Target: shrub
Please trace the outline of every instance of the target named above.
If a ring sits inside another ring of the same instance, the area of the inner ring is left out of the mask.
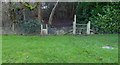
[[[40,29],[40,25],[41,23],[37,20],[27,20],[25,21],[21,21],[20,24],[21,30],[25,31],[23,32],[29,34],[39,33]]]
[[[119,10],[112,6],[107,6],[109,5],[102,7],[102,10],[100,10],[104,13],[97,12],[99,13],[95,14],[94,15],[95,11],[96,11],[98,10],[93,10],[92,12],[93,16],[91,18],[90,16],[90,20],[92,21],[92,24],[96,27],[94,28],[98,28],[98,32],[105,33],[117,33],[119,29],[120,28],[118,24],[119,20],[118,21],[119,17],[119,11],[118,13]]]

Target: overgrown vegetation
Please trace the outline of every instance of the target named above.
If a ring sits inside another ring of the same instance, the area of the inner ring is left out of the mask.
[[[77,23],[79,23],[83,24],[89,22],[87,21],[91,21],[91,25],[92,29],[99,33],[118,33],[120,30],[119,31],[120,25],[119,27],[120,15],[120,2],[75,2],[69,3],[65,2],[63,3],[59,2],[52,17],[50,18],[52,19],[51,23],[53,23],[57,21],[64,20],[68,21],[69,23],[69,20],[73,21],[75,13],[77,16]],[[44,3],[46,2],[38,3],[39,2],[33,3],[26,2],[24,3],[18,3],[12,2],[14,3],[6,3],[9,5],[8,10],[10,16],[8,16],[10,20],[12,23],[12,25],[10,26],[18,24],[19,21],[26,21],[28,19],[34,19],[32,20],[36,19],[40,21],[43,20],[49,24],[48,22],[49,20],[50,14],[52,10],[55,5],[55,2],[51,3],[51,2]],[[34,23],[33,24],[34,26]]]
[[[120,5],[119,7],[120,3],[119,2],[115,2],[101,3],[89,3],[91,2],[86,3],[82,2],[83,3],[79,3],[77,9],[77,22],[80,23],[88,23],[86,22],[91,21],[92,25],[92,29],[93,27],[97,32],[102,33],[118,33],[119,31],[120,26],[118,25],[120,20],[119,21],[120,17],[120,12],[119,14],[120,10]]]

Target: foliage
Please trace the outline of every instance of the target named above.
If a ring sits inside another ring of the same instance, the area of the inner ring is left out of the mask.
[[[88,23],[89,19],[89,18],[91,15],[90,11],[91,13],[91,11],[94,7],[95,3],[85,2],[80,2],[82,3],[78,3],[76,10],[77,18],[77,23],[85,24]]]
[[[25,20],[27,21],[23,21],[19,22],[21,29],[22,30],[26,33],[30,34],[35,33],[40,33],[37,31],[40,31],[40,25],[41,27],[40,23],[41,24],[39,21],[35,20]]]
[[[117,6],[117,8],[116,9],[113,5],[116,3],[114,3],[104,6],[97,5],[96,8],[91,11],[92,16],[88,19],[90,19],[91,22],[92,20],[92,23],[93,27],[98,28],[98,32],[106,33],[110,32],[108,33],[117,33],[119,29],[120,26],[118,25],[120,17],[119,11],[120,11]]]
[[[39,6],[38,2],[34,3],[22,2],[24,3],[20,2],[21,3],[17,2],[9,2],[8,5],[10,6],[8,11],[11,19],[13,22],[17,22],[19,19],[23,19],[24,18],[23,14],[24,15],[27,14],[22,12],[29,11],[27,12],[32,11],[34,10],[35,11],[34,9],[37,8],[38,4]],[[34,13],[35,13],[35,12],[34,11]],[[26,15],[25,17],[26,18]]]
[[[31,3],[26,2],[21,4],[25,5],[24,6],[31,10],[35,9],[38,5],[38,1],[37,3],[34,3],[34,5],[29,4]]]
[[[120,9],[119,11],[120,7],[120,5],[119,7],[120,3],[119,2],[113,3],[115,2],[101,3],[96,3],[98,2],[94,3],[88,2],[89,3],[83,2],[79,3],[78,2],[77,11],[76,9],[77,13],[76,11],[77,17],[77,23],[88,23],[86,22],[91,21],[92,23],[92,28],[95,28],[96,30],[96,32],[103,33],[117,33],[120,27],[118,24],[119,24],[120,14],[119,15]]]
[[[10,18],[12,21],[13,22],[15,22],[16,15],[15,10],[18,8],[16,7],[14,2],[11,3],[10,1],[8,4],[9,5],[9,9],[8,10]]]
[[[76,3],[70,3],[64,2],[66,3],[59,3],[56,9],[55,13],[53,17],[53,22],[59,20],[65,19],[69,19],[73,20],[73,17],[76,9],[77,19],[77,23],[85,24],[89,21],[93,22],[92,23],[92,28],[95,28],[97,32],[104,33],[114,33],[118,32],[119,28],[120,28],[119,23],[120,15],[119,11],[120,13],[120,2],[106,2],[108,3],[104,2],[105,3],[101,2],[92,2],[94,3],[88,2],[78,2],[78,4]],[[36,3],[25,2],[21,4],[22,3],[13,3],[15,2],[7,4],[10,5],[9,11],[10,19],[14,22],[18,21],[19,20],[23,20],[27,19],[27,16],[29,17],[29,15],[27,15],[26,16],[26,11],[28,12],[32,10],[33,12],[31,13],[35,13],[35,15],[31,14],[30,14],[31,17],[34,16],[34,18],[38,18],[37,16],[40,14],[36,15],[36,14],[38,10],[34,8],[37,8],[39,4],[40,5],[41,10],[41,14],[40,15],[43,20],[48,20],[53,7],[54,7],[55,3],[48,2],[44,4],[45,3],[38,4],[40,3],[36,2]],[[47,6],[46,9],[42,9],[42,7],[45,7],[43,6]],[[30,10],[26,10],[27,7]],[[77,4],[77,9],[76,7]],[[25,19],[23,19],[24,17]]]

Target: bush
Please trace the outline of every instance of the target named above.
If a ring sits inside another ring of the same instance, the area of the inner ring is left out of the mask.
[[[25,31],[23,32],[29,34],[39,33],[40,32],[40,28],[41,24],[38,20],[27,20],[25,21],[21,21],[20,24],[21,30]]]
[[[119,5],[120,3],[116,2],[101,3],[95,2],[97,3],[87,3],[81,2],[83,3],[79,3],[76,10],[77,18],[77,23],[84,24],[85,24],[89,21],[91,21],[91,27],[94,31],[95,30],[96,33],[117,33],[119,32],[120,34],[120,27],[119,25],[120,15],[119,11],[120,13],[120,7]]]
[[[108,6],[103,6],[100,11],[99,10],[97,14],[94,13],[98,10],[94,9],[96,10],[92,10],[92,12],[93,16],[89,18],[92,22],[93,26],[95,26],[95,28],[98,28],[98,32],[105,33],[118,33],[118,31],[120,27],[118,24],[119,20],[119,16],[120,18],[119,14],[119,10],[114,7],[110,5],[106,5]],[[102,11],[102,13],[99,12]]]

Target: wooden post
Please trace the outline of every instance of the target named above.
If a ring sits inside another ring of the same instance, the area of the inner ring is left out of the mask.
[[[73,34],[76,34],[76,15],[74,15],[74,19],[73,26]]]
[[[43,28],[43,26],[45,25],[41,24],[41,35],[47,35],[48,33],[48,26],[49,25],[45,24],[46,28]]]
[[[43,25],[41,23],[41,34],[42,36]]]
[[[90,34],[90,20],[87,24],[87,34]]]
[[[48,25],[46,23],[46,34],[48,34]]]
[[[12,30],[14,33],[15,29],[15,26],[13,22],[12,26]]]

